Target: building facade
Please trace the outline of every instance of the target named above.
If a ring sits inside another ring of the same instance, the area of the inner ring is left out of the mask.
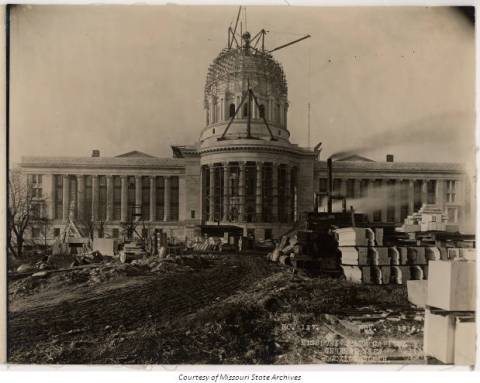
[[[320,150],[301,147],[289,142],[287,84],[282,66],[266,51],[252,47],[249,34],[245,33],[240,46],[225,48],[209,67],[204,94],[205,126],[196,145],[172,146],[173,158],[159,158],[135,151],[106,159],[95,149],[90,157],[24,157],[20,166],[34,187],[41,213],[51,221],[51,240],[59,235],[67,220],[71,219],[81,226],[95,225],[97,236],[121,238],[127,222],[136,222],[141,231],[161,230],[170,236],[182,239],[213,230],[237,230],[260,239],[277,237],[290,229],[308,212],[326,210],[327,176],[326,162],[320,159]],[[460,164],[416,163],[397,163],[390,156],[386,162],[377,162],[358,156],[333,161],[333,193],[342,194],[357,211],[367,213],[372,221],[398,223],[425,203],[436,204],[446,211],[451,223],[459,223],[473,213],[471,184]]]

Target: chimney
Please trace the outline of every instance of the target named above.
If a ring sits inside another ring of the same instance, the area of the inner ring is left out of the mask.
[[[394,162],[394,155],[392,154],[387,154],[386,157],[386,162]]]
[[[94,149],[96,150],[92,150],[91,158],[92,157],[100,157],[100,150]]]

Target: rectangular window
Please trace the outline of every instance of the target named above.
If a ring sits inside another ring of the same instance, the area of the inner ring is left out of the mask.
[[[348,179],[347,182],[346,187],[347,191],[346,196],[348,198],[354,198],[355,196],[355,180],[351,179]]]
[[[142,179],[142,211],[142,219],[145,220],[149,220],[150,218],[150,177],[147,176],[143,176]]]
[[[106,218],[107,200],[106,176],[102,175],[98,176],[98,211],[98,219],[104,222]]]
[[[395,207],[393,206],[388,206],[387,211],[387,221],[390,222],[395,222]]]
[[[113,220],[119,221],[121,218],[121,177],[117,175],[113,177]]]
[[[319,193],[327,193],[328,191],[328,179],[326,178],[320,178],[319,181]]]
[[[455,203],[456,199],[456,181],[454,180],[447,180],[446,183],[446,202],[449,203]]]
[[[164,217],[164,177],[162,176],[157,176],[156,179],[156,220],[159,221],[163,221]]]
[[[196,214],[195,210],[191,210],[191,219],[195,219],[195,214]]]
[[[54,237],[59,237],[60,235],[60,228],[54,228],[53,233]]]
[[[33,227],[32,230],[32,238],[39,238],[40,236],[40,228],[36,227]]]
[[[113,230],[112,228],[112,237],[115,238],[119,238],[119,230],[118,228],[114,228]]]
[[[30,174],[32,175],[28,175],[27,180],[31,188],[33,198],[42,198],[42,175],[36,174]]]
[[[86,177],[85,175],[85,183],[84,204],[84,208],[83,215],[85,219],[86,222],[90,222],[92,218],[92,176],[87,175]]]
[[[54,211],[55,209],[54,215],[55,219],[62,219],[63,217],[63,176],[61,175],[54,175],[55,193],[55,200]]]
[[[334,179],[333,182],[333,191],[335,194],[339,194],[341,189],[341,184],[342,180],[340,179]]]
[[[177,176],[172,176],[174,177],[170,177],[170,219],[173,221],[178,221],[179,217],[179,177]]]
[[[369,180],[363,179],[360,182],[360,197],[366,197],[368,193],[368,190]]]
[[[430,204],[435,204],[436,202],[436,180],[429,180],[427,183],[427,203]]]
[[[270,227],[269,229],[265,229],[264,235],[264,239],[267,240],[272,239],[272,230]]]
[[[42,205],[38,203],[34,203],[36,204],[32,204],[32,218],[34,219],[38,219],[42,218]]]
[[[135,177],[133,176],[128,176],[127,179],[127,220],[129,220],[130,221],[134,219],[135,209]]]
[[[422,205],[422,181],[420,180],[415,180],[414,183],[414,211],[418,211]]]

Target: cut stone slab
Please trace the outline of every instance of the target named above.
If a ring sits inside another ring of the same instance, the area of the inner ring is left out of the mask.
[[[476,307],[475,297],[476,285],[475,281],[476,275],[475,269],[476,265],[474,261],[429,261],[428,292],[427,305],[433,307],[449,311],[474,311]]]
[[[424,344],[424,352],[425,356],[431,356],[446,364],[454,364],[454,359],[455,326],[455,317],[453,314],[445,312],[440,313],[434,312],[427,308],[425,311]]]
[[[428,280],[407,280],[407,286],[408,298],[409,302],[420,308],[425,308],[427,302]]]
[[[474,315],[476,314],[472,313],[472,315],[456,317],[455,334],[454,361],[454,365],[468,365],[470,366],[475,365],[476,357],[476,325]]]
[[[92,246],[92,250],[95,251],[99,251],[102,255],[107,256],[113,256],[117,251],[117,242],[115,239],[107,238],[94,238]]]
[[[341,228],[336,230],[338,237],[339,246],[363,246],[374,245],[375,238],[375,234],[371,229],[367,228],[350,227],[348,228]]]

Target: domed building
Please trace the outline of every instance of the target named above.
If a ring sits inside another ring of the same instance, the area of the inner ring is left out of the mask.
[[[319,149],[304,148],[292,143],[288,122],[288,88],[284,70],[268,50],[255,48],[248,31],[236,47],[231,43],[214,59],[208,70],[204,93],[205,125],[196,144],[172,146],[173,158],[160,158],[136,151],[109,158],[100,156],[99,150],[94,150],[91,157],[23,157],[20,167],[29,178],[35,192],[38,214],[52,220],[50,240],[59,236],[67,221],[73,219],[80,227],[93,228],[93,236],[123,238],[130,222],[135,222],[139,228],[135,235],[159,232],[181,240],[199,235],[215,235],[233,238],[245,235],[259,239],[278,238],[303,220],[305,214],[312,211],[326,211],[325,197],[328,192],[327,162],[319,160]],[[379,206],[364,212],[372,221],[399,224],[424,204],[435,204],[446,212],[450,224],[457,224],[473,214],[473,196],[471,185],[461,164],[433,163],[397,163],[390,154],[385,162],[376,162],[360,156],[351,156],[333,162],[332,193],[346,197],[349,207],[374,194]],[[39,237],[39,230],[33,225],[31,235],[33,240]],[[378,198],[378,191],[384,191],[384,198]]]
[[[291,144],[287,121],[288,113],[288,90],[284,72],[280,64],[266,51],[251,49],[249,33],[244,33],[242,47],[224,49],[210,66],[205,87],[205,104],[206,126],[201,132],[198,150],[200,158],[202,185],[202,220],[208,225],[236,225],[252,232],[262,228],[278,233],[289,228],[299,217],[299,211],[313,209],[313,189],[307,186],[299,190],[298,185],[300,179],[313,179],[313,165],[315,157],[313,151]]]

